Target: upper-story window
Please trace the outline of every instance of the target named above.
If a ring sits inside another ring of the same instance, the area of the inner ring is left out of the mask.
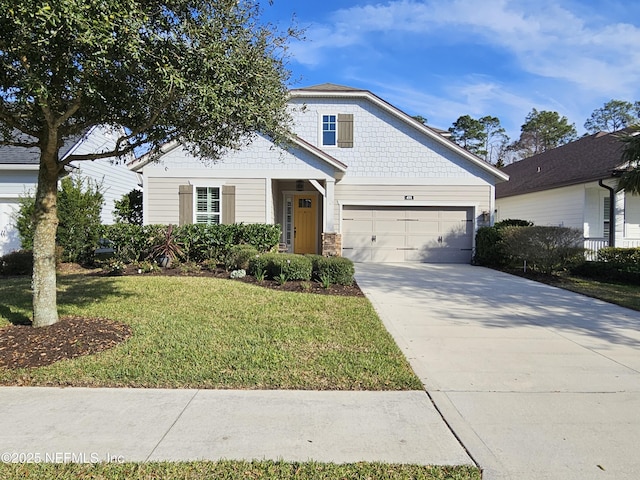
[[[322,146],[335,146],[337,139],[337,120],[336,115],[322,115]]]
[[[336,146],[340,148],[353,148],[354,139],[353,114],[323,114],[322,119],[321,134],[322,146]]]

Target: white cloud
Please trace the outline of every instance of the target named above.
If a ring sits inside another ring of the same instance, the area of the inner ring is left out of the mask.
[[[434,39],[446,43],[461,43],[463,48],[489,46],[511,56],[523,71],[540,76],[568,82],[582,89],[618,97],[625,97],[635,92],[640,81],[640,27],[627,23],[607,22],[601,18],[587,18],[571,11],[558,0],[527,1],[485,0],[480,4],[477,0],[456,0],[447,2],[440,0],[395,0],[386,2],[338,10],[331,15],[332,25],[312,26],[307,33],[310,42],[298,45],[292,50],[300,63],[311,66],[330,61],[336,49],[354,46],[371,45],[384,41],[384,34],[390,33],[417,36],[429,45]]]

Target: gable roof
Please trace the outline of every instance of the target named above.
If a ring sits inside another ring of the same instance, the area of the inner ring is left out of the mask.
[[[30,148],[11,146],[0,146],[0,165],[28,165],[35,166],[39,165],[40,159],[40,150],[34,147]],[[61,159],[65,157],[77,147],[85,135],[81,135],[67,138],[59,152]]]
[[[292,135],[290,139],[292,144],[308,152],[335,168],[338,172],[343,173],[347,170],[347,165],[320,149],[302,139],[296,135]],[[164,155],[181,146],[181,142],[174,140],[162,146],[158,152],[151,152],[133,160],[127,164],[128,168],[134,172],[138,172],[147,165],[159,159]]]
[[[624,146],[619,139],[620,132],[609,133],[605,132],[599,132],[534,156],[519,161],[506,166],[502,170],[510,176],[510,181],[496,185],[496,198],[501,198],[546,190],[566,186],[584,183],[613,177],[615,170],[622,165],[621,157]]]
[[[368,100],[385,111],[415,128],[431,139],[448,149],[453,151],[494,176],[499,181],[505,181],[509,179],[509,175],[500,170],[442,135],[442,131],[423,124],[404,112],[367,90],[328,83],[318,85],[290,90],[290,96],[300,98],[363,98]]]

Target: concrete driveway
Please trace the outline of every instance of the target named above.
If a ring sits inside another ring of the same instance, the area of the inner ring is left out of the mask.
[[[356,264],[356,279],[409,360],[441,414],[473,458],[484,471],[484,479],[640,479],[640,313],[559,289],[480,267],[465,265],[405,264]]]

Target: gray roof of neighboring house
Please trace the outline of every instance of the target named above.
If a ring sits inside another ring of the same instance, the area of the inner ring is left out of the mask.
[[[306,91],[304,90],[319,91],[338,91],[342,92],[347,91],[365,91],[367,90],[352,87],[339,85],[331,83],[325,83],[312,86],[295,89],[292,90]]]
[[[0,164],[34,165],[38,165],[39,163],[40,150],[37,148],[30,148],[10,146],[0,146]],[[66,140],[60,151],[60,158],[64,157],[78,142],[81,136],[76,136]]]
[[[510,180],[496,185],[496,198],[501,198],[566,186],[584,183],[613,177],[615,170],[621,166],[622,162],[621,157],[624,145],[619,138],[621,132],[610,133],[604,132],[599,132],[545,152],[508,165],[501,170],[509,175]]]

